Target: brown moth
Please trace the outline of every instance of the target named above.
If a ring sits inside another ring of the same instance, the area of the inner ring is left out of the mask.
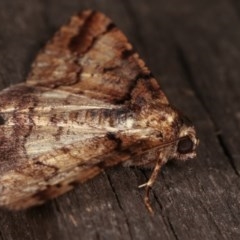
[[[0,92],[0,206],[10,209],[23,209],[36,205],[41,204],[47,200],[58,196],[70,190],[76,185],[94,177],[108,167],[120,164],[127,166],[141,166],[153,168],[153,172],[147,183],[142,185],[146,188],[145,204],[151,212],[149,201],[149,190],[156,179],[162,165],[172,158],[183,160],[195,157],[195,150],[198,142],[194,128],[176,109],[172,107],[149,70],[134,50],[123,33],[113,24],[111,20],[101,13],[92,11],[85,11],[72,17],[69,23],[61,28],[38,55],[26,82],[12,86]]]

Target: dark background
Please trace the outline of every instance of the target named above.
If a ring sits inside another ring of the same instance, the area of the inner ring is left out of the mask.
[[[38,51],[60,26],[64,23],[76,12],[89,8],[104,11],[124,31],[159,81],[171,102],[189,116],[196,125],[201,142],[196,159],[181,163],[173,162],[166,165],[158,178],[151,195],[155,216],[151,217],[145,208],[143,202],[144,191],[137,189],[138,185],[144,183],[151,172],[146,170],[117,167],[109,170],[69,193],[40,207],[17,213],[0,210],[0,240],[21,239],[139,239],[240,239],[240,139],[239,135],[240,125],[240,2],[236,0],[126,0],[70,0],[0,0],[0,89],[25,80],[31,63]]]

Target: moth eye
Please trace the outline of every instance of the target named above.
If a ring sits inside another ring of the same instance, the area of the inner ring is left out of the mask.
[[[178,143],[177,150],[179,153],[184,154],[192,152],[193,150],[194,145],[192,140],[188,137],[181,139]]]
[[[5,121],[3,117],[0,115],[0,125],[4,125]]]

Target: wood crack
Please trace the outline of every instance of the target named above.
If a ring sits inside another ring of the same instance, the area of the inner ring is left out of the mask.
[[[107,173],[105,171],[105,174],[109,182],[111,188],[116,200],[119,207],[119,208],[123,214],[125,219],[126,224],[127,226],[130,239],[133,240],[134,238],[131,232],[130,224],[127,216],[126,215],[126,214],[123,208],[120,200],[118,196],[114,186],[113,185],[111,181],[111,179]]]
[[[231,166],[235,174],[240,178],[240,174],[237,169],[235,164],[234,159],[231,154],[230,151],[224,141],[223,136],[218,133],[221,132],[221,131],[216,122],[212,116],[209,109],[205,103],[205,102],[200,93],[198,88],[193,81],[194,77],[192,73],[188,62],[186,58],[182,48],[178,45],[176,45],[176,52],[179,59],[179,63],[181,64],[182,68],[183,69],[186,76],[186,79],[194,92],[197,99],[198,99],[209,118],[212,123],[214,130],[216,134],[216,138],[223,152]]]
[[[223,137],[220,133],[217,133],[216,136],[218,140],[219,144],[221,147],[225,155],[228,158],[231,165],[236,175],[240,177],[240,173],[238,171],[233,158],[227,146]]]
[[[4,240],[4,239],[1,229],[0,232],[0,240]]]
[[[179,239],[174,229],[173,225],[170,220],[168,216],[167,219],[167,220],[172,233],[173,233],[174,236],[176,240],[180,240]]]
[[[161,210],[161,212],[162,220],[167,229],[171,231],[173,235],[176,240],[180,240],[179,239],[173,227],[173,224],[171,222],[169,217],[164,214],[163,213],[164,207],[161,202],[160,200],[154,191],[154,190],[151,191],[154,198],[154,202],[155,200],[159,206]],[[146,174],[142,168],[141,171],[142,173],[146,179],[147,182],[148,178]]]

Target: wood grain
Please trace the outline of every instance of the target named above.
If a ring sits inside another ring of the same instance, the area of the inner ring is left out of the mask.
[[[65,195],[40,207],[17,213],[1,211],[0,226],[0,239],[148,239],[240,239],[240,151],[239,147],[240,109],[239,105],[240,95],[239,69],[240,53],[239,13],[240,9],[237,1],[224,0],[198,1],[182,0],[158,1],[154,0],[124,1],[99,1],[55,0],[49,1],[31,0],[10,2],[1,0],[0,7],[0,87],[2,88],[25,80],[32,61],[40,48],[52,35],[58,27],[67,21],[72,14],[87,8],[93,8],[104,12],[113,19],[129,38],[160,82],[171,101],[191,118],[197,126],[201,141],[197,159],[180,164],[174,162],[166,165],[158,179],[151,197],[154,201],[155,217],[150,217],[143,204],[143,193],[136,186],[145,182],[150,173],[146,170],[119,167],[112,169]]]

